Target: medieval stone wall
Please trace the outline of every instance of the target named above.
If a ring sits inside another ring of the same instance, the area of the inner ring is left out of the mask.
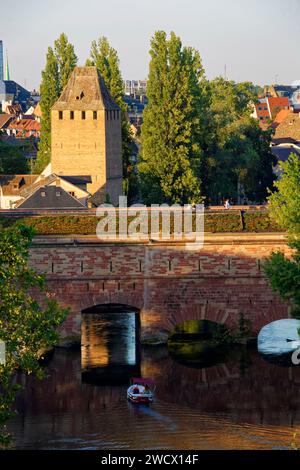
[[[65,335],[80,335],[81,311],[94,305],[110,303],[126,304],[140,309],[142,339],[153,337],[166,338],[175,325],[185,320],[194,319],[206,319],[226,324],[233,327],[237,324],[241,313],[252,322],[253,329],[256,334],[262,326],[276,319],[288,317],[290,307],[281,301],[278,295],[272,292],[264,275],[263,266],[264,261],[273,251],[280,250],[289,255],[292,251],[286,244],[284,235],[280,234],[212,234],[206,236],[204,245],[201,249],[194,244],[166,243],[104,243],[92,238],[60,238],[42,237],[36,239],[31,251],[30,263],[37,271],[46,274],[48,291],[64,305],[70,307],[70,314],[62,329]]]

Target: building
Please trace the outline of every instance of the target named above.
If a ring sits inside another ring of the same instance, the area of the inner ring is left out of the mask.
[[[276,116],[281,110],[288,110],[290,107],[290,102],[288,97],[277,97],[269,96],[271,97],[261,98],[257,104],[255,104],[255,109],[253,114],[253,118],[254,117],[260,121],[260,125],[264,126],[269,124]]]
[[[4,64],[3,47],[3,42],[4,41],[0,40],[0,81],[3,81],[4,79]]]
[[[125,95],[134,95],[138,94],[138,95],[142,94],[146,94],[147,84],[147,80],[145,79],[143,80],[125,80],[124,83],[124,87]]]
[[[276,127],[274,136],[273,137],[273,144],[277,145],[280,144],[293,144],[300,145],[300,113],[296,113],[290,112],[282,122]]]
[[[13,208],[16,203],[22,199],[21,194],[22,191],[31,187],[31,186],[35,181],[38,177],[38,175],[29,175],[0,175],[0,209],[9,209]]]
[[[31,96],[30,92],[14,81],[10,80],[0,80],[0,107],[3,112],[7,112],[6,110],[7,106],[16,105],[20,105],[22,112],[26,112],[31,103]]]
[[[68,192],[61,187],[57,186],[43,186],[38,188],[29,196],[23,201],[16,205],[16,208],[20,209],[29,210],[65,209],[71,209],[76,210],[85,209],[84,205]]]
[[[6,129],[6,133],[10,136],[14,136],[16,138],[20,138],[25,139],[30,138],[39,139],[41,126],[40,122],[29,116],[28,115],[26,119],[18,118],[13,119],[9,124]]]
[[[75,67],[73,72],[62,94],[51,110],[51,171],[60,176],[84,176],[89,177],[91,182],[87,184],[87,191],[94,196],[94,200],[96,204],[109,200],[114,204],[118,204],[118,199],[122,192],[122,161],[121,138],[121,110],[112,99],[96,67]]]
[[[79,205],[72,202],[73,206],[81,207],[87,207],[90,195],[86,190],[86,182],[78,177],[60,177],[54,174],[50,174],[46,175],[0,175],[0,209],[10,209],[22,206],[30,198],[39,190],[43,188],[53,187],[60,188],[71,196],[78,201]],[[52,205],[56,198],[52,198],[46,201],[42,198],[40,207],[36,206],[39,199],[38,196],[30,201],[31,208],[40,209],[45,208],[45,204]],[[61,199],[59,199],[57,208],[61,208]]]
[[[131,124],[135,126],[138,130],[139,131],[143,122],[143,113],[148,101],[144,94],[138,97],[136,96],[128,96],[124,95],[124,100],[127,106],[127,112],[130,123]]]

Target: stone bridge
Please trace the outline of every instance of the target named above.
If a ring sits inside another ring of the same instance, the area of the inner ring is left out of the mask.
[[[246,233],[236,234],[206,234],[204,244],[201,249],[194,243],[164,242],[103,242],[91,237],[36,237],[31,250],[30,265],[38,271],[46,275],[48,292],[63,305],[70,308],[70,313],[62,328],[62,334],[66,337],[79,337],[81,330],[81,311],[97,305],[110,304],[119,304],[133,307],[140,312],[141,341],[165,341],[175,325],[186,320],[205,319],[235,327],[241,313],[252,322],[253,332],[257,333],[262,326],[274,320],[288,317],[290,308],[270,288],[264,274],[263,267],[264,260],[274,251],[280,250],[289,255],[291,251],[286,243],[285,235],[278,233],[268,234]]]

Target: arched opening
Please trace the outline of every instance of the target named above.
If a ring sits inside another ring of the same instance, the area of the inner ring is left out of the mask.
[[[121,304],[103,304],[90,307],[82,311],[81,342],[81,359],[82,379],[84,382],[102,385],[114,385],[127,384],[130,377],[136,375],[140,375],[140,362],[139,339],[140,324],[139,311],[137,308]]]
[[[169,337],[168,346],[169,351],[174,360],[182,364],[194,367],[209,367],[224,361],[227,357],[230,351],[229,344],[230,332],[226,326],[209,320],[187,320],[175,326]]]

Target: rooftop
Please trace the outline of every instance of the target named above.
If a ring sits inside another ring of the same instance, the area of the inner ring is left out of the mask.
[[[119,110],[118,106],[111,97],[96,67],[75,67],[67,84],[59,98],[52,108],[54,110],[115,110]]]

